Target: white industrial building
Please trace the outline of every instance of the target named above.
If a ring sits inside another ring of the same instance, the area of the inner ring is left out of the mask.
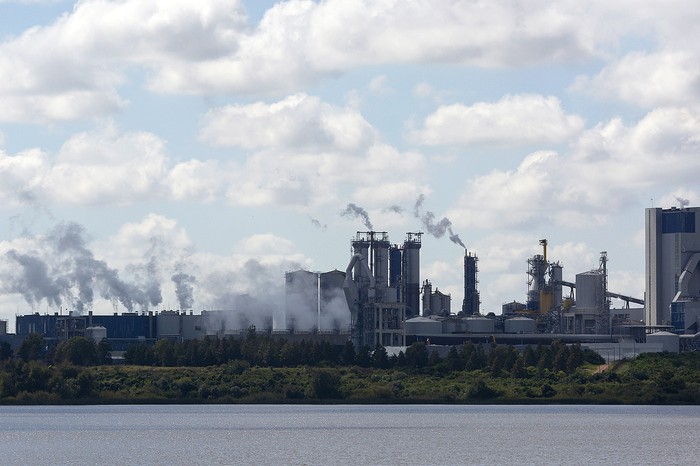
[[[668,208],[646,208],[645,230],[646,288],[646,314],[647,326],[671,326],[676,333],[697,333],[700,314],[700,207]]]

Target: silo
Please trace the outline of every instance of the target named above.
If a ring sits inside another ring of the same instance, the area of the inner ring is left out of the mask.
[[[418,232],[416,233],[408,233],[404,242],[403,249],[403,257],[402,270],[405,283],[404,300],[406,307],[406,316],[414,316],[418,315],[420,303],[420,257],[421,239],[422,233]]]
[[[422,291],[422,316],[428,316],[434,313],[431,311],[433,310],[432,303],[432,285],[430,281],[426,279],[423,284]]]
[[[550,265],[551,276],[552,294],[552,307],[560,309],[563,303],[562,288],[562,282],[563,270],[562,266],[558,263],[554,263]]]
[[[391,287],[398,287],[399,282],[401,278],[402,270],[402,250],[397,244],[391,247],[389,254],[389,259],[390,269],[389,282]]]
[[[599,271],[596,270],[587,272],[576,274],[576,307],[582,309],[596,309],[603,308],[604,304],[604,275]]]
[[[381,296],[386,288],[387,288],[389,280],[389,249],[390,245],[387,233],[385,232],[371,232],[372,262],[372,269],[375,279],[375,285]]]

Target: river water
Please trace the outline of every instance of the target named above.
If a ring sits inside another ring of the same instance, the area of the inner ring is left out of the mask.
[[[194,464],[315,464],[385,464],[389,465],[508,464],[696,464],[698,456],[697,429],[700,422],[700,407],[654,406],[496,406],[398,405],[125,405],[119,406],[0,406],[0,465],[153,464],[165,465]]]

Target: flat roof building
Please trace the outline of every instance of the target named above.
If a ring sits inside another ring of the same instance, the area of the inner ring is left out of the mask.
[[[697,310],[700,300],[700,207],[675,208],[668,209],[647,208],[645,214],[645,253],[646,275],[646,323],[651,326],[670,325],[675,321],[677,330],[685,329],[697,324]],[[672,303],[675,312],[679,315],[672,316]]]

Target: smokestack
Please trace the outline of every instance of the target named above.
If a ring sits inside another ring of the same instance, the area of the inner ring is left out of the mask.
[[[479,315],[480,298],[477,289],[477,274],[478,270],[477,266],[478,258],[476,255],[469,253],[465,249],[464,264],[464,296],[462,308],[463,315]]]

